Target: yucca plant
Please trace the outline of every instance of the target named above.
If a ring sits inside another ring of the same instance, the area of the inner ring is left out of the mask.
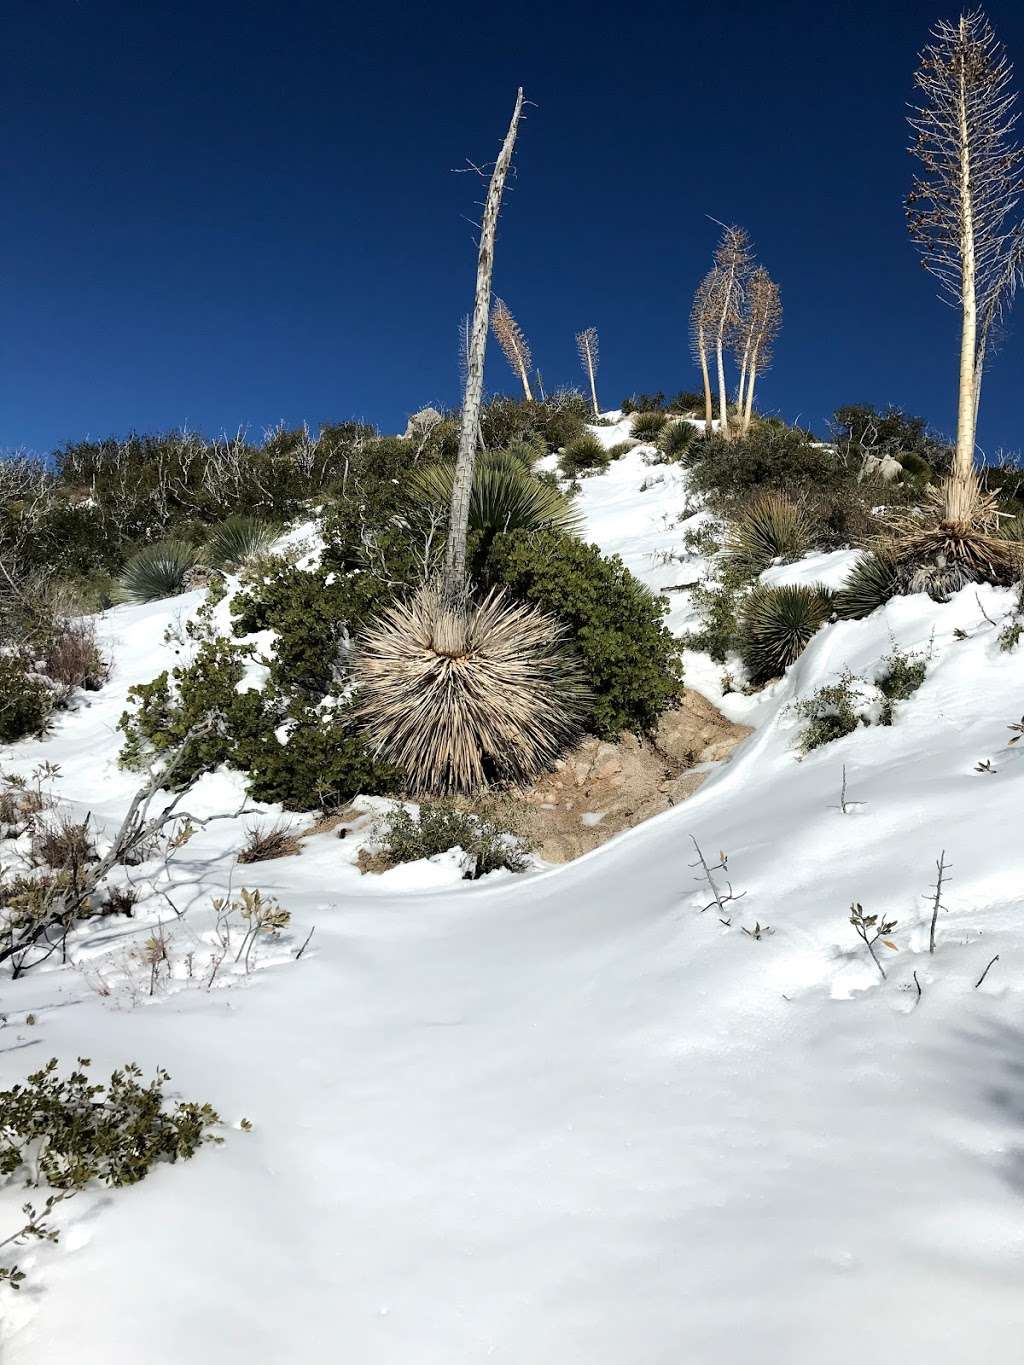
[[[478,456],[474,470],[469,512],[469,527],[482,535],[485,545],[500,531],[517,529],[577,531],[581,523],[580,515],[554,484],[541,481],[524,468],[512,451],[483,452]],[[451,502],[454,470],[451,465],[435,465],[414,472],[408,483],[409,492],[415,500],[440,508],[446,507]]]
[[[196,565],[198,556],[195,548],[186,542],[170,539],[143,548],[129,559],[119,580],[119,600],[140,604],[179,594],[185,590],[185,579],[190,570]]]
[[[204,560],[212,567],[223,569],[239,567],[269,552],[280,532],[278,527],[255,516],[237,514],[227,518],[211,532],[204,551]]]
[[[817,630],[829,619],[832,610],[831,597],[828,591],[818,586],[787,585],[778,587],[757,587],[749,598],[741,626],[741,651],[751,682],[760,684],[780,676],[800,655]]]
[[[657,438],[657,447],[664,460],[679,461],[689,448],[697,435],[697,427],[687,419],[678,421],[666,422]]]
[[[564,477],[574,479],[578,474],[606,469],[611,461],[611,454],[593,433],[585,433],[568,444],[563,450],[559,459],[559,468]]]
[[[633,415],[630,428],[632,436],[639,440],[649,443],[655,441],[665,426],[667,421],[666,413],[655,410],[644,412],[639,412]]]
[[[805,511],[801,505],[779,493],[766,493],[757,496],[740,511],[730,525],[725,547],[730,564],[747,573],[757,575],[777,561],[798,559],[811,548],[812,540],[811,528]]]
[[[849,576],[836,593],[833,600],[834,610],[840,619],[860,619],[869,615],[898,593],[900,584],[896,564],[890,556],[880,551],[863,554],[855,563]]]
[[[977,480],[949,481],[940,488],[928,488],[923,511],[900,511],[892,516],[874,549],[894,562],[900,581],[906,583],[910,591],[926,591],[939,601],[970,582],[982,581],[1008,585],[1020,578],[1024,568],[1024,545],[1007,535],[1000,523],[996,495],[980,488]]]
[[[530,781],[548,768],[579,731],[591,701],[580,663],[560,623],[534,606],[515,602],[500,589],[454,613],[437,584],[426,584],[410,600],[391,605],[359,641],[352,660],[359,701],[358,716],[374,753],[403,771],[412,792],[470,792],[496,780]]]

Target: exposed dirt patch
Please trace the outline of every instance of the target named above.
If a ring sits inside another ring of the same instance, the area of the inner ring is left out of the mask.
[[[541,857],[550,862],[567,862],[601,845],[615,834],[636,825],[694,794],[708,774],[708,770],[694,771],[697,766],[724,761],[751,729],[728,721],[710,701],[695,691],[687,690],[680,706],[662,716],[654,743],[627,736],[613,744],[589,736],[554,770],[521,795],[520,822]]]

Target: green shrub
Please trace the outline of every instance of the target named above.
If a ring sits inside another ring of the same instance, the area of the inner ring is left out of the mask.
[[[118,725],[125,737],[120,758],[123,766],[137,770],[146,766],[150,758],[178,748],[188,734],[213,711],[220,712],[224,726],[193,740],[177,774],[177,786],[186,788],[197,776],[229,761],[244,769],[253,744],[273,726],[265,711],[263,696],[258,690],[237,691],[250,650],[221,639],[202,642],[193,663],[176,667],[171,675],[165,670],[149,683],[133,685],[126,694],[131,709],[124,712]]]
[[[659,454],[663,460],[671,462],[680,461],[696,438],[698,429],[690,422],[685,419],[681,421],[665,422],[658,436],[657,443]]]
[[[611,462],[611,454],[602,444],[598,437],[590,433],[585,433],[569,443],[562,452],[559,461],[559,468],[564,477],[572,479],[583,473],[605,470]]]
[[[790,561],[801,558],[812,546],[811,532],[803,506],[782,494],[764,493],[754,497],[738,512],[731,524],[726,542],[726,556],[735,568],[751,576],[756,576],[778,561]]]
[[[642,735],[653,730],[662,711],[677,703],[683,689],[679,644],[664,627],[663,618],[669,608],[665,599],[655,597],[628,571],[618,557],[604,558],[598,548],[558,532],[527,533],[519,531],[496,536],[487,564],[490,575],[516,595],[539,606],[564,622],[579,652],[595,699],[588,727],[600,737],[613,738],[627,729]]]
[[[837,409],[833,417],[832,426],[838,448],[843,455],[859,466],[865,454],[881,457],[888,455],[898,460],[907,471],[907,459],[920,475],[922,465],[927,466],[930,475],[934,472],[945,473],[949,470],[952,451],[949,442],[929,429],[925,418],[908,414],[893,404],[880,411],[870,404],[850,404]]]
[[[756,587],[747,602],[741,627],[742,654],[751,682],[763,683],[781,675],[800,655],[815,633],[831,616],[831,601],[826,589],[801,585],[788,585],[779,587]]]
[[[665,405],[665,411],[686,416],[698,416],[703,418],[705,410],[705,397],[703,392],[687,391],[681,391],[670,399]]]
[[[895,646],[884,659],[882,671],[876,679],[876,683],[884,698],[879,722],[887,726],[893,724],[894,708],[896,703],[910,698],[920,687],[925,679],[927,668],[927,657],[920,653],[907,653]]]
[[[185,579],[197,560],[197,553],[194,547],[182,541],[168,540],[144,548],[133,555],[126,565],[120,579],[120,594],[123,600],[141,604],[180,594],[185,590]]]
[[[620,409],[623,415],[660,410],[664,407],[665,399],[664,393],[660,391],[654,394],[641,394],[635,393],[621,402]]]
[[[469,812],[442,802],[422,802],[416,815],[404,807],[398,807],[381,818],[373,832],[380,863],[388,867],[435,856],[457,847],[462,849],[467,858],[466,880],[475,880],[496,870],[503,869],[516,873],[524,871],[529,865],[529,847],[522,835],[507,828],[508,822],[492,811]]]
[[[812,489],[845,488],[856,483],[856,473],[833,451],[817,443],[801,430],[759,422],[746,437],[727,440],[718,435],[703,436],[691,443],[686,461],[691,470],[691,485],[695,490],[728,502],[742,501],[755,492],[774,491],[798,498]]]
[[[503,449],[519,442],[542,442],[547,451],[556,451],[583,434],[590,410],[587,400],[577,390],[561,390],[540,402],[498,395],[481,408],[481,430],[485,446],[489,449]]]
[[[258,744],[251,747],[247,764],[250,794],[257,800],[280,804],[294,811],[337,808],[361,793],[386,794],[397,790],[403,785],[400,772],[373,756],[355,722],[352,706],[347,703],[331,709],[293,707],[284,720],[289,732],[283,743],[273,731],[264,731]]]
[[[654,410],[634,413],[630,426],[631,435],[636,439],[646,443],[654,443],[668,422],[664,412]]]
[[[879,551],[861,556],[855,563],[848,577],[833,598],[834,609],[839,619],[860,619],[869,615],[898,592],[899,583],[896,565],[890,557]]]
[[[210,1131],[221,1120],[208,1104],[177,1101],[171,1111],[165,1110],[164,1087],[171,1077],[161,1069],[145,1084],[140,1069],[132,1063],[112,1073],[107,1085],[91,1083],[88,1058],[78,1058],[78,1069],[60,1077],[56,1057],[22,1083],[0,1093],[0,1174],[30,1186],[45,1184],[61,1193],[49,1196],[41,1213],[28,1204],[22,1210],[28,1222],[6,1241],[58,1240],[59,1233],[47,1221],[60,1201],[95,1181],[117,1188],[143,1181],[155,1164],[192,1158],[204,1143],[222,1141]],[[0,1280],[17,1289],[25,1277],[16,1265],[0,1269]]]
[[[18,651],[0,651],[0,743],[10,743],[27,736],[39,736],[46,732],[56,701],[55,691],[35,669],[31,655]]]
[[[255,516],[237,515],[228,518],[214,529],[207,542],[203,558],[206,563],[218,569],[237,568],[269,553],[274,542],[280,533],[278,527]]]
[[[799,737],[798,746],[804,754],[853,732],[864,720],[855,707],[859,699],[855,685],[856,679],[847,671],[834,683],[823,686],[809,698],[794,703],[794,712],[807,722]]]

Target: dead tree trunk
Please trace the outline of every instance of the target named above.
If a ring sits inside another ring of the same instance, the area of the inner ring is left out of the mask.
[[[464,611],[467,591],[466,558],[469,515],[483,385],[484,362],[488,329],[495,235],[504,187],[511,161],[523,104],[523,89],[519,88],[511,121],[491,177],[481,224],[476,289],[467,360],[467,378],[463,404],[459,447],[454,477],[442,588],[445,601],[450,608]]]

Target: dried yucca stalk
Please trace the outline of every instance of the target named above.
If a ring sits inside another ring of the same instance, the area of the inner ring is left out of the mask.
[[[495,302],[491,320],[492,330],[510,366],[522,383],[525,398],[532,402],[532,395],[528,375],[532,365],[532,358],[529,346],[521,329],[503,300],[498,298]]]
[[[587,375],[590,387],[593,407],[595,417],[600,417],[600,412],[596,390],[596,373],[599,362],[599,339],[596,327],[591,326],[578,333],[576,337],[577,345],[582,366]]]
[[[534,606],[515,602],[500,590],[461,611],[447,606],[441,588],[432,582],[420,588],[412,599],[390,606],[360,640],[352,662],[360,700],[358,716],[373,750],[403,770],[412,792],[470,792],[493,780],[530,781],[548,768],[580,730],[590,696],[580,666],[560,624]]]

